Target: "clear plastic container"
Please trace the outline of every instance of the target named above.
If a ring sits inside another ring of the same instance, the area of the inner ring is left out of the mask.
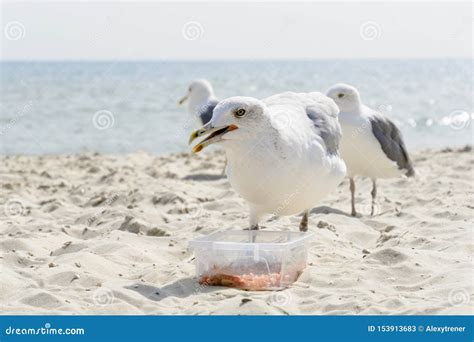
[[[247,290],[276,290],[285,288],[295,281],[306,266],[307,260],[308,241],[312,238],[313,234],[309,233],[282,231],[267,231],[261,230],[247,231],[241,230],[235,231],[228,231],[218,232],[190,241],[189,245],[194,251],[196,258],[196,270],[199,281],[202,285],[213,285],[234,287]]]

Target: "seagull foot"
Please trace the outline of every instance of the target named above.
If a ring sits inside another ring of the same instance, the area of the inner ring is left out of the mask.
[[[306,232],[308,229],[308,211],[305,211],[303,215],[303,217],[301,221],[299,226],[299,230],[302,232]]]
[[[252,226],[248,228],[243,229],[245,230],[259,230],[260,228],[258,224],[253,226]]]

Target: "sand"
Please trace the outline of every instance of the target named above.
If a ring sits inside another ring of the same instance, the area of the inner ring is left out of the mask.
[[[206,151],[198,155],[179,154],[157,157],[142,152],[123,156],[91,154],[52,156],[0,156],[0,202],[3,210],[0,217],[0,306],[2,314],[360,314],[473,314],[473,155],[470,148],[417,152],[412,155],[419,174],[417,178],[380,180],[376,216],[370,217],[370,180],[357,179],[358,209],[363,216],[355,218],[349,216],[349,193],[347,180],[330,196],[311,212],[309,230],[316,234],[310,245],[308,266],[295,284],[282,291],[252,292],[220,287],[200,286],[197,281],[193,256],[186,246],[190,239],[223,229],[247,227],[247,209],[244,201],[235,193],[221,173],[224,157],[220,151]],[[270,218],[262,223],[263,229],[298,230],[299,216]]]

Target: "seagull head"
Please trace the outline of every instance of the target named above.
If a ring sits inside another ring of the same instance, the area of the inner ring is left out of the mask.
[[[203,80],[197,80],[192,82],[189,86],[186,95],[181,98],[178,102],[179,105],[181,105],[188,100],[189,100],[190,105],[194,105],[199,104],[205,101],[209,98],[213,96],[214,92],[210,82]]]
[[[266,114],[266,107],[264,103],[257,99],[249,97],[231,97],[220,102],[214,109],[212,119],[200,129],[193,132],[190,137],[189,143],[202,136],[207,135],[205,139],[193,147],[192,151],[196,153],[200,151],[205,147],[211,144],[225,141],[229,142],[250,139],[262,133],[266,127],[270,127],[270,121]]]
[[[354,87],[350,85],[341,83],[333,86],[327,91],[327,96],[333,99],[338,106],[341,112],[347,112],[356,109],[360,106],[360,96],[358,90]]]

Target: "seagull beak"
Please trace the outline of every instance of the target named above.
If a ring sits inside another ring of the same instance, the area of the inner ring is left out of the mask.
[[[178,105],[182,105],[188,98],[189,94],[188,94],[184,96],[178,101]]]
[[[195,139],[204,135],[209,135],[205,139],[198,144],[193,147],[192,152],[197,153],[201,151],[205,147],[214,143],[221,141],[223,135],[231,131],[238,129],[238,127],[232,124],[227,126],[213,127],[210,121],[201,128],[193,132],[192,133],[189,139],[189,144],[191,144]]]

